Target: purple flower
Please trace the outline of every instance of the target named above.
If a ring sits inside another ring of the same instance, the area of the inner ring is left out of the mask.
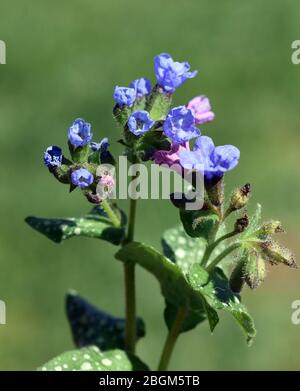
[[[56,146],[49,146],[44,153],[44,163],[48,168],[53,167],[57,167],[61,166],[62,162],[62,150],[60,147]]]
[[[189,63],[185,62],[182,63],[173,61],[172,57],[168,53],[163,53],[154,57],[154,64],[155,74],[157,81],[158,85],[163,88],[165,92],[169,93],[173,93],[177,87],[178,87],[182,84],[188,79],[195,77],[198,71],[189,72],[190,68]]]
[[[137,136],[141,135],[145,133],[154,125],[154,121],[153,120],[152,121],[148,112],[144,110],[140,110],[135,112],[129,117],[128,124],[128,126],[130,131]]]
[[[85,145],[89,143],[92,139],[91,124],[86,122],[83,119],[79,118],[74,121],[72,126],[69,128],[68,135],[68,139],[70,144],[76,147],[80,147]]]
[[[180,157],[181,153],[185,151],[189,151],[189,143],[187,142],[183,145],[175,143],[172,143],[171,148],[169,151],[165,150],[159,150],[154,153],[152,158],[156,164],[160,165],[164,164],[169,166],[170,167],[175,164],[179,164],[180,162]]]
[[[169,151],[165,150],[159,150],[154,153],[152,158],[156,164],[161,165],[168,166],[171,170],[175,171],[181,175],[183,174],[183,171],[182,167],[180,163],[180,159],[181,153],[186,152],[184,151],[189,151],[189,144],[187,141],[186,143],[182,145],[183,144],[172,143],[171,148]]]
[[[89,186],[93,183],[94,179],[93,175],[86,169],[82,168],[81,168],[73,171],[71,175],[71,181],[73,185],[78,186],[83,189]]]
[[[211,138],[206,136],[202,136],[197,138],[193,151],[187,151],[180,154],[180,163],[185,168],[197,168],[197,165],[204,165],[204,175],[206,179],[210,180],[218,177],[222,177],[224,173],[234,168],[238,163],[240,155],[240,151],[236,147],[229,145],[219,146],[215,147]]]
[[[145,78],[141,78],[133,81],[130,85],[130,87],[134,89],[136,92],[137,97],[142,97],[149,94],[151,91],[151,81]]]
[[[182,143],[187,141],[200,135],[200,130],[194,126],[195,120],[192,111],[184,106],[180,106],[175,108],[174,108],[169,112],[163,125],[163,130],[166,136],[176,143]]]
[[[201,124],[212,121],[215,117],[215,115],[211,110],[211,106],[209,100],[206,96],[198,96],[194,98],[187,104],[187,108],[191,109],[194,115],[196,124]]]
[[[120,106],[127,106],[131,107],[133,104],[136,98],[136,91],[134,88],[122,87],[116,86],[115,88],[113,97],[115,102]]]
[[[99,142],[101,143],[91,142],[90,144],[91,148],[94,152],[97,151],[101,152],[105,152],[107,151],[110,144],[109,143],[108,138],[104,138]]]

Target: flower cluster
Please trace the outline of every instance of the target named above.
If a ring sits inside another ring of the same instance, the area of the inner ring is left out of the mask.
[[[183,169],[201,169],[207,181],[222,177],[226,172],[232,169],[238,164],[240,153],[236,147],[229,145],[215,147],[212,139],[207,136],[200,136],[201,132],[197,125],[202,125],[214,120],[215,115],[211,108],[209,99],[203,95],[196,96],[185,105],[172,108],[168,111],[163,120],[155,121],[153,117],[153,101],[157,100],[162,96],[169,96],[188,79],[196,76],[197,71],[190,72],[190,65],[186,62],[175,62],[169,54],[163,53],[154,58],[154,70],[158,85],[151,91],[151,84],[149,80],[144,78],[133,81],[129,88],[116,86],[114,95],[115,103],[121,107],[125,106],[132,109],[127,115],[127,121],[125,125],[128,131],[137,136],[141,136],[150,131],[161,131],[164,137],[169,140],[170,150],[156,149],[153,153],[152,158],[156,164],[166,164],[170,166],[175,163],[181,165]],[[147,97],[144,107],[135,110],[137,97]],[[194,146],[191,151],[189,145],[190,140],[195,140]]]
[[[197,125],[202,125],[212,121],[215,117],[208,98],[203,95],[196,96],[185,105],[169,109],[167,113],[157,114],[157,102],[163,99],[169,99],[176,89],[187,80],[196,76],[197,71],[190,72],[190,65],[186,62],[175,62],[169,54],[163,53],[154,58],[154,68],[157,84],[151,91],[151,82],[145,78],[136,79],[127,87],[115,86],[114,98],[116,105],[122,110],[126,110],[125,120],[122,124],[126,131],[136,136],[142,136],[148,132],[162,132],[163,136],[169,141],[170,149],[166,151],[157,149],[153,150],[152,159],[158,164],[165,164],[170,165],[171,161],[179,164],[184,168],[195,169],[201,167],[207,180],[222,176],[226,172],[232,169],[237,165],[239,158],[239,152],[236,147],[229,145],[215,147],[212,139],[206,136],[200,136],[201,132]],[[195,139],[194,150],[190,150],[188,142]],[[158,109],[165,111],[164,105]]]
[[[115,104],[113,114],[118,124],[122,126],[122,137],[119,141],[129,162],[151,161],[158,165],[165,165],[184,177],[190,190],[186,193],[176,192],[170,195],[171,202],[178,209],[181,225],[167,231],[162,237],[163,253],[134,239],[136,191],[134,196],[128,191],[131,206],[128,215],[119,209],[117,203],[105,199],[115,194],[114,167],[115,161],[109,150],[109,138],[104,138],[99,142],[92,141],[91,124],[78,117],[68,129],[68,143],[71,159],[66,159],[61,148],[55,145],[48,147],[44,153],[44,163],[52,175],[60,182],[70,185],[70,191],[79,188],[89,202],[98,204],[86,218],[72,219],[72,227],[62,224],[65,220],[28,218],[26,222],[53,240],[58,241],[77,235],[103,239],[121,247],[114,256],[125,264],[125,292],[127,309],[125,327],[116,327],[115,336],[128,353],[134,352],[138,334],[135,310],[135,264],[139,264],[158,279],[166,302],[165,318],[168,328],[174,334],[171,342],[168,334],[158,369],[166,370],[169,358],[165,353],[172,350],[179,333],[191,329],[207,318],[211,332],[219,320],[218,311],[226,308],[247,334],[247,341],[251,342],[255,335],[253,320],[240,300],[241,291],[246,284],[253,290],[265,280],[268,265],[284,264],[292,268],[297,268],[294,254],[275,240],[272,236],[283,231],[280,221],[261,222],[261,206],[258,205],[254,216],[249,216],[246,209],[251,193],[251,187],[249,183],[235,189],[227,199],[224,189],[224,175],[239,164],[240,152],[234,145],[215,146],[213,139],[206,135],[202,126],[214,120],[215,116],[207,96],[199,95],[183,105],[172,107],[172,96],[177,88],[196,75],[198,71],[191,71],[188,62],[175,62],[169,54],[163,53],[154,58],[155,86],[147,78],[138,78],[125,87],[116,86],[113,95]],[[189,201],[198,201],[199,194],[202,199],[193,210],[186,207]],[[142,181],[136,184],[137,175],[128,188],[142,187]],[[226,218],[235,214],[239,214],[232,225]],[[99,342],[98,330],[93,330],[94,324],[90,327]],[[174,268],[169,266],[168,260],[174,262]],[[234,260],[228,269],[229,260]],[[115,319],[109,315],[110,323]],[[221,263],[227,258],[226,265]],[[103,221],[103,211],[106,215]]]
[[[103,138],[99,143],[91,141],[93,134],[91,130],[91,124],[81,118],[77,118],[68,129],[68,144],[72,160],[67,159],[63,156],[62,149],[57,146],[49,146],[44,153],[44,163],[52,174],[62,183],[69,184],[71,191],[77,187],[83,190],[88,199],[93,202],[99,203],[102,199],[96,196],[97,185],[105,183],[114,180],[111,178],[103,178],[96,175],[98,165],[113,161],[112,155],[109,151],[109,143],[108,138]]]

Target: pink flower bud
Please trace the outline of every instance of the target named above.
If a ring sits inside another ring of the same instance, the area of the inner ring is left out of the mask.
[[[187,104],[187,108],[191,109],[193,113],[195,119],[195,123],[198,124],[203,124],[207,122],[211,122],[215,118],[215,114],[211,111],[211,106],[209,100],[206,96],[198,96],[194,98]]]

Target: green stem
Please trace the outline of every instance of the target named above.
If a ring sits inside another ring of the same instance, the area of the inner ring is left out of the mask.
[[[135,218],[136,214],[136,208],[137,204],[136,200],[132,199],[130,199],[130,206],[129,215],[128,232],[126,242],[128,243],[133,241],[134,239]]]
[[[237,233],[235,230],[224,235],[219,238],[214,242],[207,246],[201,262],[201,263],[204,267],[207,263],[214,249],[223,241],[237,234]]]
[[[206,270],[209,272],[210,272],[217,266],[220,261],[233,251],[241,246],[241,243],[239,242],[235,243],[234,243],[228,247],[221,253],[207,266]]]
[[[126,324],[125,325],[125,346],[127,351],[135,353],[136,337],[136,302],[135,279],[135,263],[125,263],[124,266],[125,297]],[[125,241],[126,245],[134,240],[135,219],[136,213],[136,200],[130,198],[130,207],[129,214],[128,231],[127,236]]]
[[[104,199],[101,203],[101,207],[103,208],[107,215],[110,219],[112,223],[115,227],[119,227],[121,223],[120,220],[111,207],[108,202]]]
[[[179,336],[182,325],[187,313],[187,306],[183,306],[178,309],[178,311],[176,317],[172,326],[170,330],[169,331],[162,353],[158,367],[158,371],[166,371],[168,367],[172,353],[174,349],[178,336]]]
[[[125,333],[125,346],[126,350],[133,353],[135,352],[136,338],[136,303],[135,280],[135,265],[130,263],[125,263],[124,266],[125,295],[126,316]]]

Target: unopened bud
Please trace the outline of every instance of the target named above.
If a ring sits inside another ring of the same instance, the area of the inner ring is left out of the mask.
[[[235,293],[239,293],[241,292],[245,282],[243,271],[244,263],[244,259],[241,259],[234,269],[233,270],[229,280],[230,289]]]
[[[223,177],[220,178],[218,177],[215,178],[211,180],[207,180],[205,177],[205,189],[206,189],[209,200],[214,206],[219,207],[223,204],[224,200],[224,186]]]
[[[90,190],[84,190],[83,192],[86,197],[88,201],[94,204],[99,204],[101,203],[103,199],[96,193]]]
[[[280,221],[273,221],[272,219],[272,221],[264,223],[260,228],[259,230],[259,234],[262,235],[271,235],[276,233],[280,233],[284,232],[284,230],[282,226]]]
[[[247,203],[250,197],[251,192],[251,188],[250,184],[245,184],[245,185],[239,188],[234,191],[231,197],[230,204],[230,210],[233,211],[238,210],[244,207]]]
[[[295,255],[287,248],[274,241],[270,240],[264,242],[262,242],[261,245],[262,250],[265,257],[271,264],[277,264],[282,263],[292,268],[297,268],[297,265],[295,259]]]
[[[64,184],[69,184],[70,182],[70,168],[68,165],[62,164],[61,166],[57,167],[53,167],[49,168],[49,170],[55,177],[58,181]]]
[[[247,284],[251,289],[256,289],[264,280],[266,276],[266,271],[265,262],[263,258],[258,254],[253,253],[255,254],[249,254],[247,260],[244,264],[243,273],[244,271],[244,277]]]
[[[234,228],[235,232],[240,233],[242,232],[248,227],[249,223],[249,219],[247,214],[244,215],[244,216],[236,220]]]

